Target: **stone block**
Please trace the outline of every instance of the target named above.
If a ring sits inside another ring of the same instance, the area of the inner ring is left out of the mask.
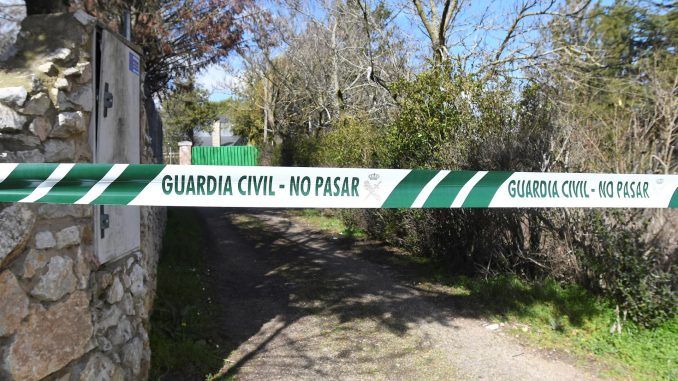
[[[48,60],[59,61],[68,61],[74,57],[72,50],[68,48],[62,47],[64,48],[59,48],[51,52],[47,57]]]
[[[0,132],[16,132],[21,131],[28,120],[26,117],[19,114],[11,108],[3,104],[0,104]]]
[[[27,134],[21,131],[21,133],[11,134],[0,134],[4,149],[10,151],[22,151],[36,149],[40,147],[41,143],[39,139],[31,134]]]
[[[10,106],[19,107],[23,106],[28,94],[24,87],[19,86],[17,87],[10,87],[0,88],[0,102]]]
[[[94,99],[92,90],[91,86],[85,86],[73,91],[67,96],[67,100],[72,104],[77,106],[80,110],[88,112],[92,112],[94,105]]]
[[[191,165],[192,146],[192,142],[188,141],[182,141],[178,143],[179,149],[179,164],[182,165]]]
[[[119,305],[123,312],[127,315],[134,315],[136,314],[134,305],[134,301],[130,293],[129,292],[125,292]]]
[[[23,267],[22,278],[31,278],[40,270],[46,266],[49,261],[49,256],[46,251],[30,249],[23,263]]]
[[[70,381],[72,376],[71,372],[69,371],[59,377],[54,380],[55,381]]]
[[[137,316],[142,319],[148,319],[149,317],[148,313],[149,311],[143,299],[140,298],[136,300],[135,299],[134,304]]]
[[[59,113],[57,123],[49,135],[50,137],[61,138],[66,138],[82,134],[86,128],[84,121],[83,114],[80,110],[75,112],[63,112]]]
[[[80,71],[77,67],[70,67],[72,68],[68,68],[63,71],[63,75],[68,78],[76,76],[80,76],[81,72]]]
[[[41,64],[37,67],[38,71],[46,75],[51,76],[57,74],[57,69],[55,65],[51,62],[46,62],[42,64]]]
[[[92,67],[90,63],[88,62],[81,62],[76,65],[76,67],[80,72],[80,76],[78,79],[78,83],[82,84],[84,83],[88,83],[92,78]]]
[[[60,96],[61,92],[57,89],[53,87],[49,89],[48,94],[49,97],[52,103],[58,108],[59,108],[60,102]],[[63,99],[65,99],[65,95],[64,94]]]
[[[63,71],[63,75],[68,78],[74,80],[78,83],[81,84],[89,82],[92,78],[91,64],[88,62],[79,62],[76,66],[67,69]]]
[[[24,114],[31,115],[44,116],[49,109],[51,105],[51,101],[46,93],[41,92],[31,97],[26,104],[24,108],[19,111]]]
[[[111,327],[116,325],[120,318],[122,314],[120,308],[115,305],[112,305],[99,313],[99,317],[96,323],[96,328],[97,332],[102,332]]]
[[[41,163],[45,161],[43,154],[37,149],[29,150],[13,152],[9,152],[6,158],[0,160],[0,162],[19,163]]]
[[[57,249],[61,249],[77,245],[81,242],[80,230],[78,226],[72,226],[65,228],[56,233],[56,245]]]
[[[89,279],[91,272],[91,270],[85,253],[88,251],[83,251],[81,247],[83,246],[79,247],[77,256],[75,262],[75,272],[78,279],[78,289],[86,289],[89,285]]]
[[[143,343],[141,339],[137,337],[123,347],[123,363],[126,368],[132,370],[132,373],[135,377],[139,375],[141,368],[141,361],[143,354]]]
[[[142,267],[137,264],[133,267],[129,277],[130,279],[130,284],[129,289],[133,296],[141,296],[146,292],[146,288],[144,282],[144,271]]]
[[[133,336],[133,328],[128,318],[124,314],[120,319],[118,323],[112,331],[110,335],[110,340],[113,345],[120,345],[125,343],[129,341]]]
[[[124,381],[124,374],[123,370],[114,364],[113,361],[104,355],[99,353],[94,353],[88,361],[79,378],[80,381]]]
[[[61,77],[56,80],[54,84],[54,87],[60,90],[70,91],[70,85],[69,81],[65,78]]]
[[[96,340],[98,348],[103,352],[107,352],[111,350],[113,348],[112,344],[106,337],[102,336],[96,338]]]
[[[56,105],[58,110],[63,111],[77,111],[77,107],[70,101],[67,93],[61,90],[55,89],[56,93]]]
[[[14,274],[7,270],[0,273],[0,337],[11,335],[19,328],[20,322],[29,314],[29,300],[20,286]]]
[[[74,161],[76,155],[75,150],[75,143],[71,140],[72,141],[67,141],[55,139],[48,139],[44,144],[44,161],[49,162],[70,162]]]
[[[125,273],[123,273],[122,276],[122,282],[124,286],[125,289],[129,289],[131,285],[131,283],[130,276]]]
[[[16,254],[22,251],[31,234],[32,229],[36,219],[34,214],[27,205],[14,204],[0,211],[0,266],[10,259]]]
[[[35,239],[35,247],[38,249],[45,249],[52,248],[56,245],[56,241],[52,232],[48,231],[41,231],[36,234]]]
[[[102,289],[106,289],[107,288],[111,285],[113,281],[113,277],[111,273],[105,271],[101,271],[96,273],[96,278],[97,282]]]
[[[52,128],[52,125],[48,119],[44,117],[37,117],[29,124],[29,131],[36,136],[37,136],[40,141],[45,141],[49,135]]]
[[[38,208],[37,212],[40,217],[51,219],[68,217],[79,218],[90,217],[92,214],[92,206],[88,205],[70,205],[48,204],[41,204]]]
[[[72,361],[84,355],[93,332],[87,293],[78,291],[74,293],[64,301],[53,305],[46,309],[40,306],[36,306],[31,309],[28,321],[17,330],[14,339],[6,353],[5,367],[14,380],[31,381],[37,381],[62,368]]]
[[[45,274],[41,276],[37,284],[31,291],[31,295],[41,300],[50,301],[54,301],[60,299],[65,295],[75,291],[77,280],[73,271],[73,261],[68,257],[56,256],[50,259],[48,266],[48,270]]]
[[[118,302],[122,300],[124,293],[123,286],[118,277],[116,276],[113,281],[112,285],[110,286],[108,290],[106,299],[109,304],[113,304]]]

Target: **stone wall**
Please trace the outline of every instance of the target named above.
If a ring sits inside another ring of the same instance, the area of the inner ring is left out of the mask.
[[[141,208],[141,250],[110,263],[99,263],[94,251],[93,206],[34,204],[0,204],[0,380],[55,380],[64,381],[87,380],[129,380],[146,379],[150,361],[148,327],[155,289],[156,268],[165,220],[163,208]],[[84,13],[28,16],[23,22],[13,56],[0,63],[0,162],[92,162],[89,130],[94,106],[92,92],[92,50],[94,21]],[[143,144],[148,147],[150,140],[142,110]],[[153,155],[148,148],[143,153],[143,162],[151,162]]]

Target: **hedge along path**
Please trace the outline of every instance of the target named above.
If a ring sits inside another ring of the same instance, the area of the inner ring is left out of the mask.
[[[512,172],[391,169],[279,167],[131,164],[22,164],[0,164],[0,202],[119,205],[293,208],[567,208],[572,207],[595,208],[678,208],[678,175]]]

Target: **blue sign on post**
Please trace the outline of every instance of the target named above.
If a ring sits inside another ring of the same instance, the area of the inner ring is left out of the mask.
[[[129,66],[129,71],[137,75],[140,75],[140,64],[139,57],[135,54],[133,52],[129,52],[129,63],[128,68]]]

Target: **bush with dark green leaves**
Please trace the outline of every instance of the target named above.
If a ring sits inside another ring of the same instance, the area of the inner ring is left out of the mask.
[[[574,251],[581,267],[580,280],[592,289],[610,297],[618,305],[622,321],[627,318],[647,327],[651,327],[676,316],[678,303],[675,294],[678,277],[672,262],[666,255],[670,248],[665,247],[662,240],[646,239],[648,221],[638,218],[638,213],[633,214],[620,210],[612,211],[583,211],[576,217],[572,216],[571,221],[575,222],[578,232],[572,232],[575,238]]]
[[[509,274],[532,280],[551,278],[562,282],[579,283],[607,297],[619,306],[622,315],[642,325],[651,326],[675,315],[675,276],[665,254],[670,248],[645,238],[646,226],[631,223],[631,218],[621,218],[624,213],[597,214],[583,211],[557,212],[542,210],[405,210],[362,210],[344,214],[347,219],[372,236],[404,248],[415,254],[433,258],[452,273],[487,276]],[[376,166],[414,168],[541,171],[546,168],[555,128],[553,106],[546,97],[547,92],[536,85],[524,87],[518,100],[506,90],[508,84],[484,83],[473,77],[457,73],[449,66],[421,73],[413,81],[401,81],[393,87],[401,106],[395,120],[381,131],[372,129],[368,124],[347,118],[315,142],[318,164],[333,166]]]
[[[353,210],[342,214],[347,221],[371,235],[416,254],[433,258],[452,273],[488,276],[511,274],[530,280],[552,279],[567,283],[580,283],[610,299],[619,306],[621,316],[646,326],[652,326],[675,315],[675,293],[676,277],[672,267],[675,257],[665,240],[648,238],[649,217],[629,218],[628,213],[612,212],[601,214],[586,211],[510,210],[396,210]],[[531,171],[548,170],[561,163],[552,162],[554,141],[558,135],[556,108],[550,98],[552,90],[536,84],[524,86],[517,98],[511,83],[491,82],[465,74],[457,68],[444,65],[418,74],[413,80],[400,80],[391,88],[399,106],[394,120],[378,129],[363,118],[345,116],[315,137],[301,134],[283,143],[280,156],[286,164],[350,167],[369,167]]]

